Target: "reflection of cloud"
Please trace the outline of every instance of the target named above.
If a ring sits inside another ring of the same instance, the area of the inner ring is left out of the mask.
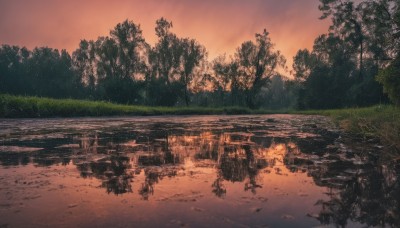
[[[147,1],[133,0],[121,0],[113,4],[105,0],[93,1],[81,1],[73,0],[69,1],[53,0],[29,1],[17,0],[13,1],[1,1],[0,6],[0,43],[25,45],[31,48],[35,46],[48,46],[72,51],[77,48],[80,39],[94,39],[98,36],[103,36],[118,23],[128,18],[141,25],[146,39],[152,45],[155,41],[154,28],[155,20],[162,16],[173,21],[174,27],[173,31],[180,36],[195,38],[207,47],[211,58],[223,53],[231,54],[242,42],[253,38],[256,32],[261,32],[264,27],[271,33],[272,40],[283,53],[289,61],[298,49],[312,46],[313,39],[319,34],[327,30],[328,21],[319,21],[318,1],[310,0],[294,1],[252,0],[248,1],[234,0],[210,0],[200,1],[190,0],[182,1],[178,0],[162,1],[151,0]]]

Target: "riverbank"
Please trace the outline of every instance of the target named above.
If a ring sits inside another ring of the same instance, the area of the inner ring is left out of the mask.
[[[242,107],[206,108],[204,107],[154,107],[142,106],[122,105],[99,101],[91,101],[68,99],[58,99],[18,96],[4,95],[0,95],[0,118],[34,118],[57,117],[83,117],[90,116],[94,117],[105,116],[143,116],[166,115],[220,115],[251,114],[284,114],[288,113],[293,114],[320,115],[330,116],[341,128],[350,133],[361,137],[365,140],[376,138],[380,139],[384,144],[395,151],[400,152],[400,109],[393,106],[384,105],[365,108],[359,108],[328,110],[289,111],[253,110]]]
[[[378,139],[387,147],[391,154],[392,154],[398,158],[400,151],[400,108],[388,105],[381,105],[365,108],[355,108],[331,110],[319,110],[299,111],[298,114],[313,114],[329,116],[343,129],[348,132],[365,140],[371,140]]]
[[[226,114],[230,115],[237,114],[268,114],[274,112],[254,110],[242,107],[207,108],[203,107],[154,107],[116,104],[102,101],[92,101],[69,99],[56,99],[20,96],[4,95],[0,95],[0,118],[34,118],[57,117],[84,117],[89,116],[93,117],[104,116],[143,116],[166,115],[217,115]]]

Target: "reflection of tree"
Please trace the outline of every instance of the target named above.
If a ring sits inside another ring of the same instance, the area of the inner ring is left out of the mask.
[[[96,131],[93,137],[92,137],[89,135],[87,135],[85,134],[78,138],[79,142],[79,150],[76,151],[76,153],[81,154],[81,153],[86,154],[92,153],[90,154],[95,154],[98,152],[97,150],[99,146],[98,134]]]
[[[345,188],[337,193],[337,199],[333,205],[329,208],[332,212],[334,222],[337,224],[345,221],[337,219],[342,217],[343,212],[350,209],[349,214],[351,219],[360,222],[369,226],[382,226],[389,225],[394,227],[400,225],[399,214],[400,216],[399,194],[396,195],[392,193],[399,193],[400,188],[397,175],[395,183],[386,183],[383,171],[376,169],[372,169],[368,172],[358,176],[354,181],[346,183]]]
[[[224,178],[222,177],[220,172],[219,172],[216,180],[213,182],[212,187],[212,191],[216,196],[221,198],[225,196],[226,192],[226,189],[223,183]]]
[[[149,195],[153,195],[154,191],[154,189],[153,185],[156,183],[158,183],[160,177],[158,172],[154,170],[150,169],[145,169],[145,177],[146,175],[145,181],[142,185],[140,189],[139,190],[139,194],[143,197],[141,198],[148,201]]]
[[[284,175],[288,172],[307,172],[314,180],[315,184],[328,189],[328,199],[319,200],[316,205],[320,208],[318,213],[311,216],[319,220],[321,224],[332,224],[338,226],[347,226],[351,221],[363,223],[367,226],[389,226],[398,227],[400,223],[400,167],[378,163],[376,158],[367,157],[363,160],[372,161],[366,164],[358,163],[353,160],[361,155],[350,152],[341,152],[333,147],[335,138],[327,133],[315,132],[319,130],[313,127],[303,128],[322,137],[315,138],[284,138],[263,136],[263,131],[252,135],[251,131],[256,130],[245,126],[227,130],[214,130],[188,129],[179,124],[158,123],[152,126],[142,126],[146,131],[135,131],[103,132],[74,136],[61,140],[33,141],[31,146],[52,145],[39,152],[0,153],[0,161],[3,166],[25,165],[31,163],[41,166],[48,166],[56,164],[69,165],[71,158],[83,177],[95,177],[102,181],[101,185],[108,193],[121,194],[132,192],[139,193],[143,200],[148,200],[155,193],[157,184],[164,178],[176,176],[178,170],[184,171],[186,161],[191,161],[186,172],[191,172],[191,168],[200,168],[215,169],[217,177],[210,186],[213,193],[218,197],[224,197],[229,190],[225,181],[238,182],[244,186],[244,190],[254,193],[260,188],[260,171],[265,168]],[[139,183],[137,190],[133,191],[132,183],[133,175],[145,174],[143,183]],[[70,145],[79,144],[79,148],[73,147],[57,148],[61,145]]]
[[[88,177],[93,176],[103,181],[101,186],[107,189],[107,193],[121,194],[133,191],[130,183],[133,176],[127,172],[127,169],[131,168],[129,161],[129,157],[118,155],[114,155],[109,157],[95,161],[84,162],[77,164],[77,169],[81,172],[81,176],[85,178]]]
[[[368,226],[376,226],[383,227],[387,226],[398,227],[400,224],[400,192],[399,171],[389,165],[384,165],[374,162],[369,164],[357,165],[347,161],[340,161],[330,162],[326,158],[323,163],[316,165],[310,173],[314,178],[316,183],[329,188],[329,200],[320,200],[316,203],[321,206],[321,210],[316,218],[323,224],[334,224],[341,227],[346,226],[349,220],[359,222]]]
[[[224,152],[221,156],[219,161],[219,165],[222,178],[229,181],[236,182],[244,182],[248,177],[248,181],[246,181],[244,189],[246,191],[250,190],[254,194],[256,193],[256,189],[263,187],[257,183],[257,177],[259,170],[264,168],[267,166],[267,162],[263,159],[254,157],[255,152],[248,143],[243,145],[226,145],[224,148]],[[214,182],[213,186],[214,188],[218,187],[218,183],[220,182],[220,177]],[[227,192],[224,190],[224,194]]]
[[[30,160],[29,154],[27,153],[14,153],[2,152],[4,153],[0,153],[0,161],[2,166],[12,166],[25,165],[29,164]]]
[[[144,169],[145,177],[146,175],[145,180],[140,189],[139,188],[139,193],[142,197],[142,199],[147,200],[148,200],[149,196],[154,194],[154,184],[158,183],[161,180],[165,177],[172,177],[177,175],[177,171],[175,167],[164,168],[150,167],[149,167]]]
[[[308,142],[308,151],[313,151],[312,155],[300,152],[304,148],[304,144],[297,144],[299,150],[294,147],[289,145],[288,153],[286,154],[284,159],[286,167],[294,172],[298,170],[305,170],[313,177],[315,184],[327,187],[329,200],[320,200],[316,203],[321,209],[319,213],[315,215],[309,215],[320,221],[321,224],[326,225],[333,224],[339,227],[347,226],[349,221],[358,222],[367,226],[377,226],[382,227],[389,226],[398,227],[400,224],[400,196],[399,169],[394,166],[386,164],[380,164],[376,156],[370,153],[360,153],[338,150],[331,146],[329,154],[313,150]],[[315,144],[320,148],[320,143]]]

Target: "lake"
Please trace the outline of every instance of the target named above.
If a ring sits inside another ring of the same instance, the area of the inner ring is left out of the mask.
[[[400,164],[386,161],[380,155],[387,148],[374,140],[363,140],[352,137],[342,132],[326,117],[294,115],[256,115],[252,116],[205,116],[98,118],[0,119],[0,227],[264,227],[311,227],[326,226],[331,227],[400,226]]]

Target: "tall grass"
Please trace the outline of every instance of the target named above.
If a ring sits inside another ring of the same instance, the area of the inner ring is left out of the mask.
[[[21,118],[25,117],[29,118],[40,117],[72,117],[95,116],[135,115],[147,116],[150,115],[192,115],[196,114],[201,115],[224,114],[251,114],[254,112],[248,108],[240,107],[208,108],[200,107],[151,107],[145,106],[123,105],[100,101],[89,101],[69,99],[57,99],[19,96],[5,95],[0,95],[0,117],[11,118]]]
[[[394,155],[398,156],[400,152],[400,108],[398,107],[387,105],[381,105],[365,108],[356,108],[332,110],[314,110],[299,112],[297,113],[306,114],[316,114],[329,116],[333,118],[333,120],[337,122],[341,128],[349,132],[360,136],[367,140],[373,138],[379,138],[386,146],[389,150],[393,150]]]
[[[138,115],[142,116],[157,115],[199,115],[242,114],[267,114],[282,113],[305,114],[313,114],[330,116],[335,121],[345,130],[366,139],[373,138],[378,138],[390,148],[398,152],[400,151],[400,109],[393,106],[377,106],[366,108],[356,108],[332,110],[291,111],[285,110],[274,111],[268,110],[252,110],[247,108],[241,107],[206,108],[202,107],[154,107],[142,106],[122,105],[99,101],[90,101],[67,99],[56,99],[32,97],[5,95],[0,95],[0,117],[11,118],[21,118],[25,117],[29,118],[40,117],[72,117],[95,116],[131,116]]]

